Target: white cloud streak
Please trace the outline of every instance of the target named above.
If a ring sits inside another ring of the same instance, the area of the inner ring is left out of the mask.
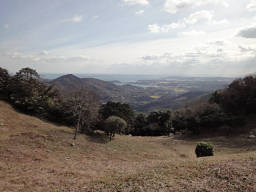
[[[184,19],[185,21],[185,23],[190,24],[195,24],[202,21],[211,21],[213,18],[213,13],[209,11],[205,10],[203,10],[196,12],[191,14],[191,15]]]
[[[229,5],[226,1],[222,0],[166,0],[164,6],[165,11],[170,12],[168,13],[174,14],[183,9],[191,8],[209,4],[219,4],[225,7],[228,7]]]
[[[199,31],[193,30],[192,31],[182,32],[180,34],[181,36],[192,37],[196,37],[204,35],[205,35],[207,34],[203,31]]]
[[[135,12],[136,15],[140,15],[144,14],[144,10],[139,10]]]
[[[124,3],[132,5],[149,5],[149,4],[148,0],[123,0]]]
[[[83,21],[83,16],[79,15],[75,15],[74,17],[62,20],[61,22],[64,23],[68,22],[79,23]]]
[[[185,24],[181,23],[170,23],[172,24],[168,24],[160,26],[161,25],[156,24],[152,24],[148,25],[148,30],[152,33],[166,33],[171,31],[171,30],[184,28],[185,26]]]
[[[152,24],[148,25],[148,30],[152,33],[166,33],[172,31],[170,30],[179,29],[185,28],[190,25],[194,25],[200,23],[205,23],[215,25],[227,24],[229,22],[225,19],[219,20],[214,20],[213,18],[214,16],[212,11],[204,10],[202,10],[191,14],[187,17],[180,21],[176,23],[166,24],[161,26],[157,24]]]
[[[251,12],[252,12],[256,11],[256,0],[251,0],[249,4],[247,5],[247,9]]]

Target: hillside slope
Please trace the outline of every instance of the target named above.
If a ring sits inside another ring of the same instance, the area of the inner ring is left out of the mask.
[[[78,91],[81,89],[85,89],[91,91],[92,91],[96,94],[103,100],[108,100],[115,96],[119,97],[120,95],[121,90],[122,90],[120,86],[116,86],[115,84],[108,82],[92,78],[80,78],[70,74],[69,75],[65,75],[58,78],[50,82],[50,83],[55,85],[63,92],[73,92]]]
[[[211,191],[256,191],[256,140],[247,140],[247,136],[242,136],[235,138],[228,138],[221,137],[203,140],[212,142],[216,147],[216,155],[213,157],[197,159],[194,154],[194,149],[198,139],[183,140],[179,137],[140,137],[118,136],[110,143],[105,143],[102,136],[88,137],[80,134],[75,145],[71,146],[73,130],[67,127],[58,126],[44,122],[36,118],[18,113],[7,104],[0,101],[0,191],[106,191]]]
[[[115,85],[114,83],[101,80],[93,78],[80,78],[70,74],[69,75],[65,75],[58,78],[49,82],[51,84],[56,86],[60,91],[60,92],[65,94],[75,92],[84,89],[92,92],[97,95],[102,102],[114,101],[115,102],[122,102],[137,105],[142,102],[150,102],[154,100],[150,96],[155,92],[160,90],[155,88],[146,89],[139,87],[131,85]]]

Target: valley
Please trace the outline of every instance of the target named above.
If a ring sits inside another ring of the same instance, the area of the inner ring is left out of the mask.
[[[168,77],[151,80],[141,80],[126,82],[122,82],[118,80],[106,81],[93,78],[80,78],[77,76],[71,74],[58,77],[58,78],[50,81],[50,84],[56,85],[62,92],[73,92],[82,88],[94,92],[99,98],[101,102],[105,103],[109,101],[127,103],[133,107],[137,112],[149,112],[154,110],[167,109],[177,109],[185,106],[192,100],[206,100],[209,98],[209,94],[216,90],[225,88],[234,79],[232,78],[190,77]]]
[[[256,4],[256,0],[233,1],[229,0],[81,0],[68,0],[0,0],[0,192],[256,192]]]

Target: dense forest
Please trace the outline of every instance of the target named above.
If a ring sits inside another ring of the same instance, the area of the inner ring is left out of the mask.
[[[77,91],[68,93],[63,93],[57,86],[51,85],[43,81],[35,70],[28,68],[24,68],[17,72],[15,75],[11,76],[6,69],[0,68],[0,98],[10,103],[19,111],[56,123],[70,126],[75,128],[75,139],[78,132],[87,134],[91,134],[96,130],[102,130],[109,136],[110,140],[114,137],[115,133],[139,136],[159,136],[179,132],[189,133],[197,135],[204,133],[217,132],[221,134],[229,134],[234,133],[239,130],[237,128],[247,122],[245,116],[256,113],[256,77],[250,76],[233,81],[226,89],[216,91],[211,96],[208,102],[195,105],[197,106],[183,108],[176,110],[153,111],[147,114],[135,112],[127,103],[113,102],[101,103],[96,94],[91,90],[81,88]]]

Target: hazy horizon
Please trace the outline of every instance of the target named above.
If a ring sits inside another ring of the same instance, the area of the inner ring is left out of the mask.
[[[149,75],[184,76],[235,77],[242,76],[256,72],[256,0],[233,1],[229,0],[106,0],[102,1],[88,0],[46,0],[42,1],[26,0],[10,1],[0,0],[0,65],[13,73],[24,67],[31,67],[40,73],[79,74],[118,74]]]
[[[229,82],[234,79],[239,77],[225,77],[211,76],[213,77],[205,76],[174,76],[159,74],[161,75],[154,75],[136,74],[138,75],[130,74],[68,74],[62,73],[64,74],[49,74],[45,73],[40,75],[42,78],[51,80],[56,79],[62,76],[69,75],[74,75],[80,78],[93,78],[105,81],[119,81],[122,83],[129,83],[136,82],[140,80],[171,80],[169,79],[176,80],[189,80],[187,79],[196,80],[210,80],[217,81],[216,78],[218,78],[218,80],[228,80]]]

